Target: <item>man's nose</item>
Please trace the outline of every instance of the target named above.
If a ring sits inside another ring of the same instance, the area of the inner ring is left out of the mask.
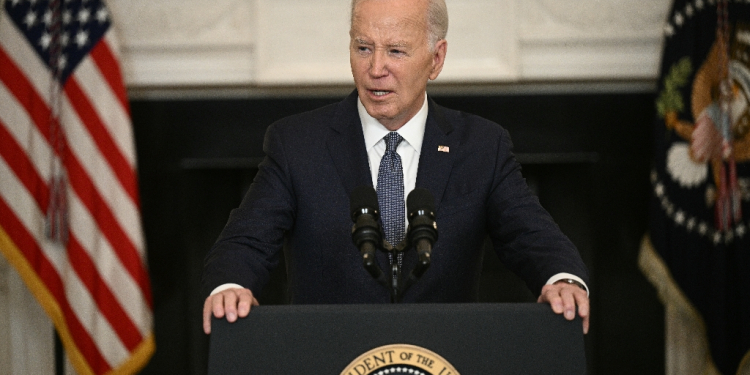
[[[370,67],[369,72],[371,76],[376,77],[382,77],[388,75],[387,58],[386,53],[381,50],[376,50],[372,55],[370,62]]]

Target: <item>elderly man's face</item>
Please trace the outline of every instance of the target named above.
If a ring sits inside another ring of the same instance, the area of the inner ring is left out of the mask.
[[[359,97],[369,114],[380,121],[385,127],[392,131],[398,129],[417,113],[423,104],[427,80],[437,78],[443,66],[447,43],[443,40],[439,41],[432,52],[429,47],[427,29],[427,1],[381,0],[364,0],[356,7],[351,27],[350,58],[352,71]]]

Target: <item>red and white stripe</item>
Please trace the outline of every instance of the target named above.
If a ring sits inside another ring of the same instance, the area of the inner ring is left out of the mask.
[[[63,88],[59,120],[67,141],[67,153],[62,159],[50,144],[49,126],[51,73],[4,11],[0,13],[0,238],[4,233],[6,241],[0,240],[0,249],[18,270],[56,325],[72,363],[80,374],[94,374],[130,372],[144,366],[153,351],[152,321],[153,309],[141,226],[135,155],[128,103],[111,33],[105,35],[75,70]],[[44,236],[44,220],[50,197],[49,184],[52,158],[63,163],[67,172],[70,234],[64,249]]]

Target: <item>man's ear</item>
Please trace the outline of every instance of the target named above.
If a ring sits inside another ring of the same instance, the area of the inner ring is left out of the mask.
[[[442,70],[444,64],[447,51],[447,42],[445,39],[441,39],[436,43],[435,48],[433,54],[432,69],[428,79],[433,80],[437,78]]]

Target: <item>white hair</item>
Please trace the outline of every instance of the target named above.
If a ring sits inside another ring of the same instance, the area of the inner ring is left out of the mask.
[[[447,7],[444,0],[428,0],[427,22],[428,28],[428,41],[431,52],[438,41],[446,38],[448,29],[448,14]],[[362,0],[352,0],[351,5],[351,18],[350,22],[353,23],[354,12],[356,7]]]

